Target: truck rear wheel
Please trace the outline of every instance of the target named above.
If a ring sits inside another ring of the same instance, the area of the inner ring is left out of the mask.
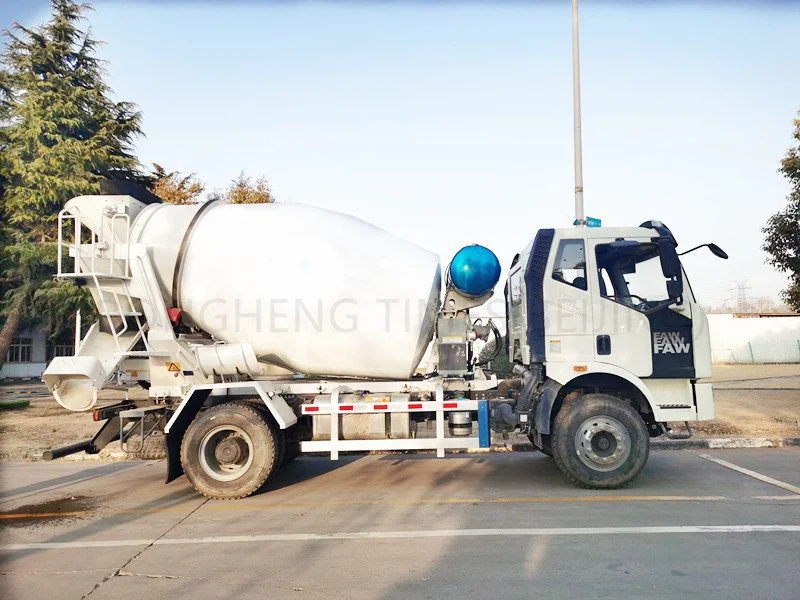
[[[596,489],[610,489],[622,487],[630,482],[640,473],[647,461],[649,453],[649,437],[647,427],[640,415],[628,402],[607,394],[588,394],[565,404],[556,417],[552,437],[552,450],[555,461],[566,477],[581,487]]]
[[[189,426],[181,443],[181,463],[190,482],[202,495],[217,499],[234,499],[246,497],[258,490],[275,470],[280,457],[279,431],[264,412],[246,403],[237,402],[219,405],[200,414]]]

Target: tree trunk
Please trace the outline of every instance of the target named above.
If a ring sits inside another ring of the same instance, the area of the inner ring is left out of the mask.
[[[15,294],[11,302],[5,322],[0,333],[0,370],[5,361],[7,351],[22,321],[26,308],[28,295],[25,289],[20,288]]]

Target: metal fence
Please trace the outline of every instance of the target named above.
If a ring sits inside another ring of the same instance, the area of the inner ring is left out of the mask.
[[[713,362],[736,363],[800,363],[800,316],[751,316],[727,314],[714,314],[708,315]]]

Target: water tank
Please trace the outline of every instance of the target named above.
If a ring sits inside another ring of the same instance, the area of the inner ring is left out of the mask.
[[[132,225],[131,240],[146,243],[167,305],[183,308],[184,319],[227,343],[251,344],[259,360],[311,375],[392,378],[407,378],[414,373],[431,339],[440,296],[441,278],[438,256],[355,217],[301,204],[269,204],[235,205],[218,203],[209,207],[154,204],[142,209]]]
[[[456,253],[449,266],[449,281],[459,291],[468,296],[479,297],[491,291],[499,279],[501,271],[500,264],[495,254],[484,246],[474,244],[463,248]]]

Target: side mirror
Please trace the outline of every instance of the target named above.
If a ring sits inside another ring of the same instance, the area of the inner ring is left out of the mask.
[[[729,255],[717,245],[713,243],[709,243],[708,246],[709,250],[716,256],[723,259],[728,259]]]
[[[658,242],[660,262],[663,274],[667,279],[680,278],[681,272],[680,261],[675,247],[672,242],[665,240],[661,240]]]

